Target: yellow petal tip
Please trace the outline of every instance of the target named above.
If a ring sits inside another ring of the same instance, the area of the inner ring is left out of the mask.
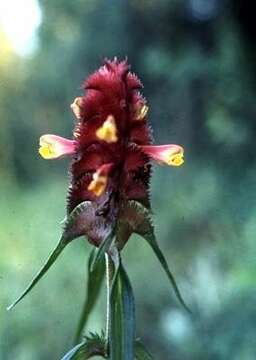
[[[47,134],[40,137],[39,145],[40,143],[39,154],[45,159],[54,159],[59,158],[66,155],[70,155],[74,153],[76,144],[76,141],[63,138],[59,136],[50,134]]]
[[[175,166],[177,167],[183,165],[184,161],[184,154],[182,153],[178,153],[176,154],[172,154],[172,155],[168,157],[167,162],[167,164],[171,166]]]
[[[42,136],[40,139],[40,147],[38,151],[42,158],[47,159],[52,159],[56,158],[56,151],[54,150],[54,146],[45,139],[45,136]]]

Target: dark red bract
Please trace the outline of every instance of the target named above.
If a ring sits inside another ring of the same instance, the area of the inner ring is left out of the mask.
[[[145,106],[145,101],[138,91],[142,86],[137,77],[130,72],[126,61],[121,62],[106,60],[105,65],[88,78],[84,85],[85,95],[80,101],[80,118],[75,130],[77,145],[70,170],[71,178],[68,200],[68,210],[69,214],[79,203],[88,200],[97,203],[97,210],[100,215],[102,210],[105,217],[108,213],[113,215],[112,221],[115,222],[118,215],[118,209],[122,202],[129,200],[137,200],[144,204],[149,206],[148,191],[150,172],[149,158],[139,149],[138,145],[146,145],[151,143],[151,132],[146,123],[146,116],[138,119],[139,111]],[[94,175],[103,164],[113,164],[107,176],[107,184],[102,194],[98,195],[89,190]],[[117,141],[109,143],[97,136],[97,131],[110,115],[115,120]]]

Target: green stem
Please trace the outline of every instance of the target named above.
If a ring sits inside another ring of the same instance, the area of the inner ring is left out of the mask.
[[[106,322],[106,339],[107,345],[109,341],[110,325],[110,296],[112,281],[114,273],[113,263],[110,257],[107,253],[105,253],[106,271],[106,277],[107,297],[107,303]]]
[[[106,272],[106,280],[107,298],[107,303],[106,320],[106,342],[108,342],[109,332],[109,325],[110,307],[110,288],[111,284],[110,273],[110,263],[109,265],[110,260],[108,255],[109,254],[105,253]]]

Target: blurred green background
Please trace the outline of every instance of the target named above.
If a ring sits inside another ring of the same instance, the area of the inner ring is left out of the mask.
[[[26,299],[10,312],[6,312],[6,307],[14,300],[41,265],[59,238],[65,211],[68,160],[45,161],[38,156],[38,138],[46,132],[71,137],[73,118],[69,106],[73,99],[81,94],[81,82],[92,71],[98,68],[104,57],[127,57],[133,69],[145,84],[144,94],[150,106],[150,119],[157,144],[176,143],[185,146],[186,164],[180,168],[155,167],[151,191],[157,237],[186,301],[193,310],[193,317],[188,316],[178,304],[166,278],[152,252],[140,238],[133,237],[124,252],[125,263],[134,288],[137,313],[137,332],[156,359],[179,360],[256,360],[256,292],[255,288],[256,266],[255,142],[256,128],[256,26],[253,1],[225,0],[39,0],[40,23],[31,49],[18,53],[2,27],[8,14],[2,11],[0,26],[0,224],[1,228],[0,275],[0,358],[4,360],[34,360],[59,359],[71,346],[85,292],[86,260],[91,246],[81,239],[72,243],[47,275]],[[105,326],[105,288],[96,311],[90,318],[88,329],[97,331]],[[10,20],[11,29],[18,26],[18,35],[29,21],[20,10],[15,21],[15,3]],[[29,11],[30,1],[20,1],[20,6]]]

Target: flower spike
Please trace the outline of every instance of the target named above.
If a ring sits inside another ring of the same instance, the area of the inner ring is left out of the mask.
[[[168,145],[150,146],[140,146],[140,147],[145,154],[146,154],[152,159],[161,163],[166,164],[170,166],[177,166],[175,167],[181,166],[184,162],[184,150],[181,146],[172,144]]]
[[[72,155],[75,151],[76,147],[76,143],[77,144],[75,140],[70,140],[56,135],[52,135],[48,134],[40,137],[40,145],[39,152],[41,156],[45,159],[56,159],[66,155]]]

